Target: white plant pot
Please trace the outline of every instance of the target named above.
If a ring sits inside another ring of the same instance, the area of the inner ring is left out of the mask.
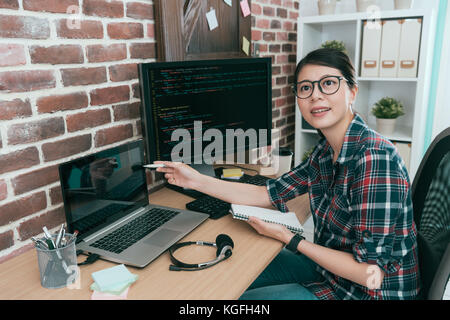
[[[396,10],[405,9],[410,9],[412,6],[412,0],[394,0],[394,7]]]
[[[337,0],[318,0],[317,4],[318,2],[319,15],[324,15],[333,14],[335,13],[336,5]]]
[[[376,0],[356,0],[356,7],[358,12],[363,12],[367,11],[368,7],[373,6],[371,5],[376,5]]]
[[[388,136],[393,134],[395,130],[396,120],[398,119],[385,119],[377,118],[376,121],[377,127],[377,131],[381,134],[385,136]]]

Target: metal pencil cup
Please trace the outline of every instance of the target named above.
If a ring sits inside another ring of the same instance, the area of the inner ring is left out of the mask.
[[[41,285],[46,288],[61,288],[74,283],[78,275],[77,272],[77,262],[75,242],[76,238],[69,234],[65,234],[64,238],[61,240],[62,245],[55,249],[49,249],[42,245],[35,244],[35,247],[37,251],[37,255],[40,274]],[[52,238],[55,243],[57,235],[53,233]],[[42,241],[45,243],[46,239],[42,238],[37,241]]]

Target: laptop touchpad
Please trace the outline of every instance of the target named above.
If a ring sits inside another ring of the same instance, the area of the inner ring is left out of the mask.
[[[182,232],[179,232],[167,229],[161,229],[149,238],[148,239],[144,241],[144,243],[157,246],[162,247],[166,246],[171,240],[172,242],[174,238]]]

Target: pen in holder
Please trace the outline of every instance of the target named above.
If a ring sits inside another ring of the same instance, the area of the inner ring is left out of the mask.
[[[32,238],[35,244],[36,249],[40,274],[41,285],[46,288],[62,288],[75,282],[77,273],[77,262],[75,242],[76,236],[66,233],[62,236],[61,232],[56,234],[52,234],[50,239],[48,236],[38,239]]]

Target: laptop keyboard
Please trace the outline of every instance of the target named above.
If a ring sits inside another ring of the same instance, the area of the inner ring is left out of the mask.
[[[166,209],[152,208],[147,212],[136,218],[109,234],[94,242],[91,246],[104,250],[118,254],[126,249],[171,219],[176,216],[179,212]]]
[[[74,230],[78,230],[82,234],[88,231],[94,227],[92,226],[97,226],[101,224],[106,222],[108,218],[119,212],[132,207],[132,205],[128,204],[117,203],[113,203],[108,205],[78,221],[73,224]]]

